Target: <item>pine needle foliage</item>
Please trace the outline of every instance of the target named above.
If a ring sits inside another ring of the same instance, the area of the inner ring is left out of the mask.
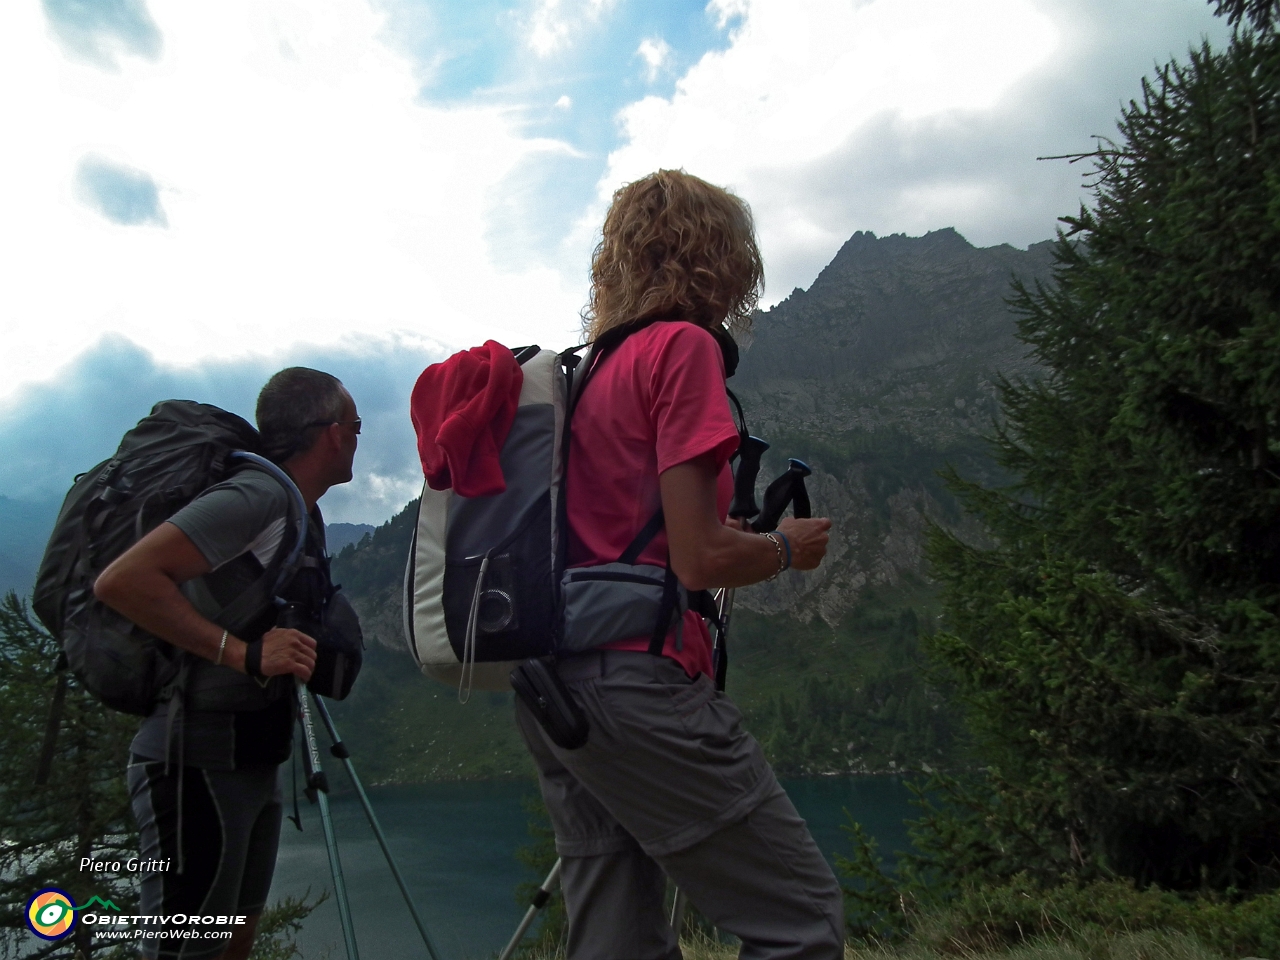
[[[1271,28],[1280,16],[1280,0],[1213,0],[1216,4],[1216,14],[1227,17],[1229,23],[1237,27],[1242,21],[1252,24],[1256,29],[1263,30]]]
[[[48,784],[39,787],[34,783],[56,679],[53,669],[59,650],[56,640],[32,621],[23,602],[11,591],[0,602],[0,751],[6,772],[0,779],[0,956],[72,957],[77,951],[87,958],[93,950],[92,927],[78,923],[69,939],[46,944],[29,934],[25,920],[26,901],[38,890],[51,886],[63,889],[80,905],[96,895],[130,913],[138,901],[132,875],[124,871],[95,873],[78,869],[82,858],[121,863],[138,854],[137,837],[124,778],[128,747],[137,723],[133,718],[109,711],[71,679]]]
[[[33,893],[50,885],[66,891],[77,905],[96,897],[113,902],[123,913],[137,913],[136,875],[125,871],[80,871],[81,858],[123,863],[140,851],[125,778],[128,750],[138,719],[107,709],[68,675],[68,686],[48,784],[38,786],[35,782],[56,682],[57,641],[32,620],[23,601],[10,591],[0,602],[0,750],[6,774],[0,778],[0,957],[125,960],[136,952],[118,944],[95,942],[92,927],[78,922],[68,939],[46,943],[30,935],[25,922],[25,905]],[[302,956],[295,939],[303,921],[328,895],[285,899],[265,911],[259,923],[251,960],[282,960]]]
[[[263,911],[255,930],[255,941],[248,960],[299,960],[304,956],[296,941],[305,920],[314,910],[328,899],[328,891],[323,892],[313,899],[309,888],[302,897],[284,897]]]
[[[948,629],[927,641],[931,656],[963,704],[988,774],[967,814],[947,819],[950,850],[938,847],[936,866],[953,879],[1002,881],[1030,869],[1044,882],[1112,876],[1174,890],[1263,891],[1280,886],[1280,267],[1280,41],[1274,29],[1241,29],[1222,53],[1204,46],[1160,70],[1122,114],[1118,139],[1095,150],[1094,197],[1058,237],[1054,284],[1014,290],[1020,333],[1045,371],[1042,379],[1001,384],[1004,423],[994,437],[997,459],[1020,481],[1006,488],[983,488],[950,476],[951,486],[990,531],[997,546],[982,548],[935,529],[930,556],[943,586]]]

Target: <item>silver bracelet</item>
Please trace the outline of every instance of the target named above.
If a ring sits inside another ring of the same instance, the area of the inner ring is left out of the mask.
[[[223,629],[215,665],[221,665],[225,650],[228,637],[228,629]]]
[[[771,532],[761,534],[773,543],[777,552],[778,564],[778,568],[765,582],[769,582],[775,579],[786,567],[783,545],[779,536]]]

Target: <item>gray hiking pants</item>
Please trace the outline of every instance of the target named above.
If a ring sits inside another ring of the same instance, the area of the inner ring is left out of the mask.
[[[843,903],[838,883],[752,737],[743,730],[738,708],[704,675],[691,682],[677,662],[643,653],[598,650],[561,662],[558,670],[591,722],[589,743],[575,752],[556,748],[517,699],[517,721],[539,771],[540,786],[556,833],[557,851],[563,859],[561,880],[569,916],[568,960],[672,960],[681,956],[662,904],[667,875],[718,928],[741,939],[743,960],[837,960],[843,956]]]

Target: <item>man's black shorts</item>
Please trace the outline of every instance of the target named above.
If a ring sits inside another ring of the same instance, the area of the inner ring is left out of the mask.
[[[166,775],[164,762],[133,757],[126,774],[134,813],[140,830],[141,859],[167,864],[167,869],[142,873],[139,913],[146,915],[249,916],[260,913],[267,899],[275,863],[280,832],[282,809],[276,764],[227,771],[183,767],[181,779],[181,807],[179,811],[179,769],[175,764]],[[144,939],[140,943],[144,957],[195,960],[216,956],[227,948],[228,939],[174,939]],[[201,926],[202,932],[221,928]]]

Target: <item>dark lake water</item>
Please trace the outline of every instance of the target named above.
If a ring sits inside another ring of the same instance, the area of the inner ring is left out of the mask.
[[[506,944],[525,910],[513,897],[517,883],[535,878],[513,858],[516,847],[529,841],[523,798],[537,791],[535,782],[489,781],[372,788],[370,799],[437,949],[449,960],[490,957]],[[331,801],[335,825],[362,960],[428,957],[356,797],[342,796]],[[849,844],[841,828],[847,808],[879,842],[879,849],[887,855],[908,845],[903,821],[916,815],[909,792],[899,777],[827,777],[783,782],[828,860],[837,852],[849,853]],[[301,798],[304,832],[300,832],[286,819],[271,897],[329,890],[332,884],[318,810]],[[331,898],[309,916],[299,942],[308,960],[328,954],[334,960],[345,958],[336,906]]]

